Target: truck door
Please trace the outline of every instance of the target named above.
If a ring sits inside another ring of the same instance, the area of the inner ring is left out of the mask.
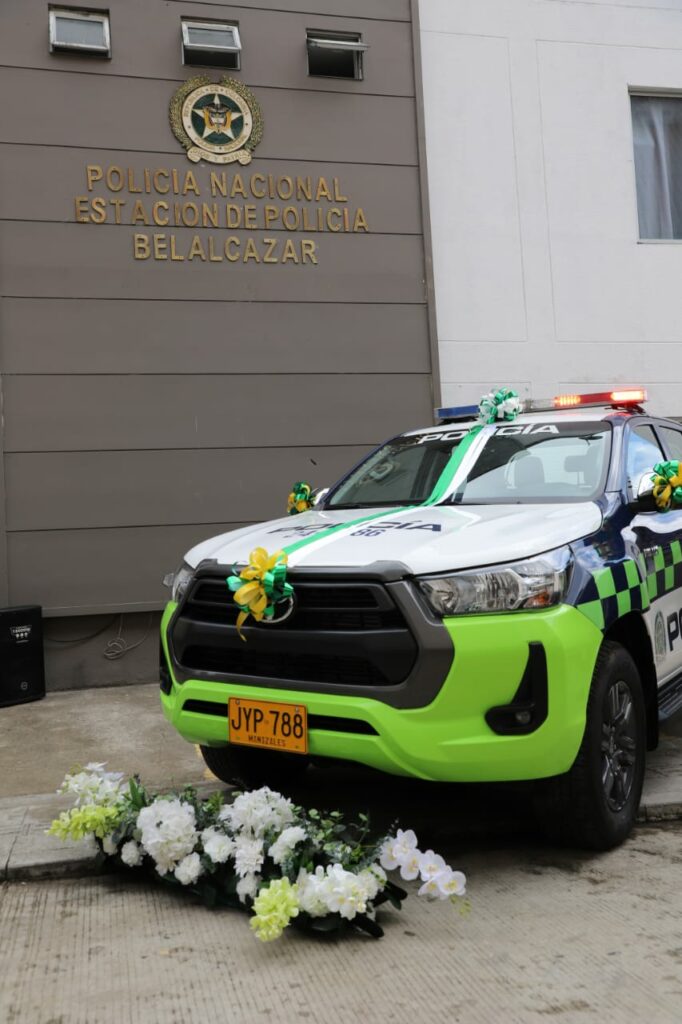
[[[630,524],[646,569],[647,583],[651,605],[645,616],[655,658],[659,687],[682,669],[682,509],[665,512],[638,513]],[[633,497],[642,473],[651,471],[656,463],[669,457],[664,432],[668,430],[660,425],[639,422],[628,426],[626,444],[626,468],[629,494]],[[676,443],[682,455],[682,433]]]

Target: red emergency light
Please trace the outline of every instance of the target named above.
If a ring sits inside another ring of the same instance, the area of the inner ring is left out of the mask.
[[[551,399],[531,400],[524,402],[524,412],[535,412],[566,409],[612,406],[631,408],[638,407],[647,400],[647,393],[645,389],[637,388],[629,388],[595,393],[579,394],[566,394],[558,395]]]

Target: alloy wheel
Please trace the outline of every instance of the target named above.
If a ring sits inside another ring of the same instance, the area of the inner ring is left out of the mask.
[[[635,776],[635,767],[637,755],[637,727],[632,694],[627,683],[621,680],[613,683],[606,694],[603,707],[601,748],[602,764],[602,783],[607,803],[611,811],[618,812],[624,808],[630,796]]]

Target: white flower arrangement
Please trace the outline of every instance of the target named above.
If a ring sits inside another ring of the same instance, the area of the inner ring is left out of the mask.
[[[191,787],[172,795],[150,795],[136,778],[125,780],[120,773],[106,773],[104,764],[92,764],[68,775],[59,791],[75,794],[75,806],[52,823],[49,833],[64,838],[95,836],[103,852],[126,868],[148,871],[158,880],[190,890],[203,897],[207,905],[239,906],[251,912],[251,928],[263,942],[279,937],[288,925],[329,932],[350,923],[376,938],[384,934],[375,919],[377,907],[389,901],[398,910],[407,893],[388,879],[387,871],[398,871],[404,881],[420,880],[419,895],[455,903],[464,898],[466,879],[431,850],[420,851],[414,831],[398,831],[371,842],[367,817],[361,814],[357,823],[346,824],[339,811],[324,813],[295,806],[290,800],[266,787],[237,795],[232,803],[223,805],[220,792],[202,801]]]

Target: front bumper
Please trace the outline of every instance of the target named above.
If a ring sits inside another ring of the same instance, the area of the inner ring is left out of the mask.
[[[185,739],[194,743],[219,746],[228,743],[227,700],[233,696],[304,703],[312,720],[308,738],[311,757],[348,759],[393,774],[442,781],[497,781],[537,779],[563,773],[571,767],[582,740],[590,682],[603,634],[584,616],[566,604],[543,612],[454,617],[442,622],[454,645],[454,659],[434,698],[423,707],[396,707],[373,697],[316,692],[309,689],[287,689],[225,681],[191,679],[178,683],[169,659],[168,630],[177,606],[168,604],[161,626],[163,652],[166,664],[168,693],[161,693],[164,714]],[[490,708],[510,704],[517,693],[528,660],[529,644],[542,644],[547,659],[548,713],[540,727],[524,735],[499,735],[490,728],[485,717]]]

